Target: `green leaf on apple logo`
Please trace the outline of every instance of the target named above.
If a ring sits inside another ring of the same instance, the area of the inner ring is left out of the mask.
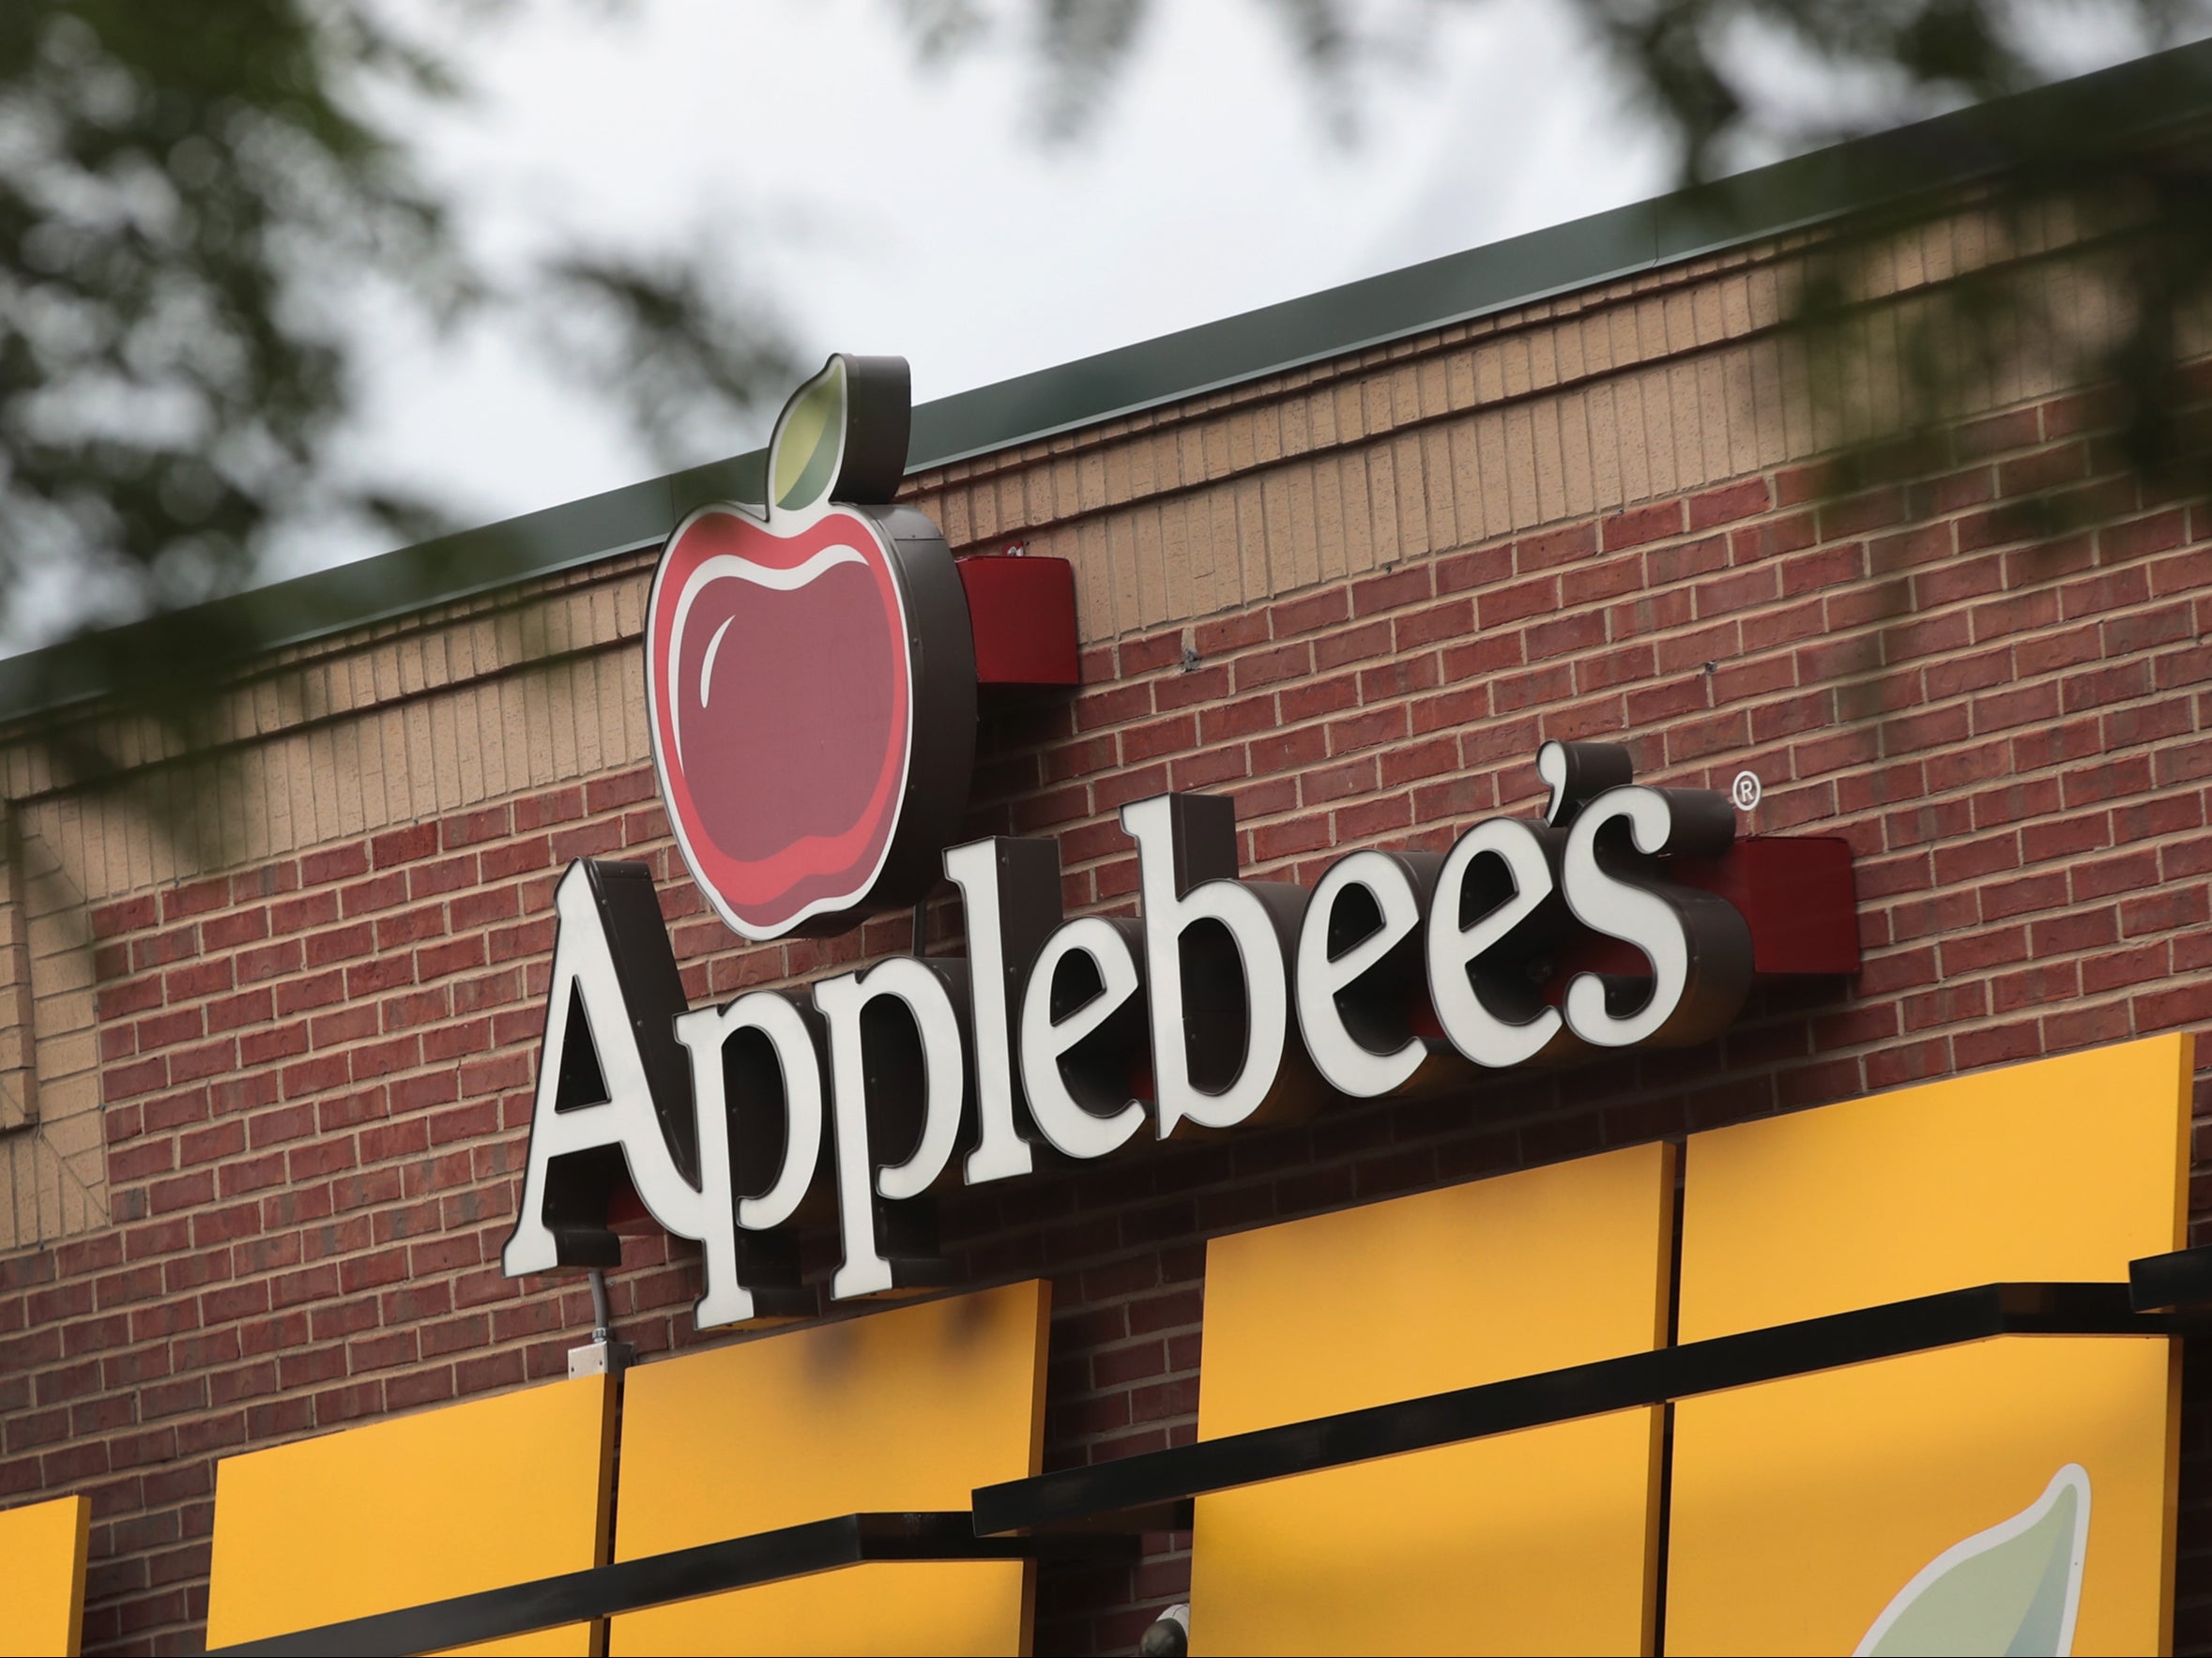
[[[2079,1601],[2090,1506],[2089,1479],[2081,1465],[2067,1464],[2054,1475],[2040,1497],[2024,1511],[1943,1551],[1900,1590],[1857,1645],[1857,1658],[1891,1658],[1908,1654],[2034,1654],[2060,1658],[2070,1652]]]
[[[770,443],[769,458],[770,494],[772,511],[802,513],[823,503],[834,482],[847,434],[847,404],[845,363],[842,356],[832,356],[820,373],[795,391],[780,415]]]

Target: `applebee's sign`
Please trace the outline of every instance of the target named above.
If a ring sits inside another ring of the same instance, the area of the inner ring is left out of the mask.
[[[1543,821],[1484,820],[1442,854],[1359,850],[1339,859],[1313,888],[1239,879],[1233,807],[1218,797],[1167,794],[1124,807],[1119,820],[1138,854],[1137,915],[1063,918],[1057,844],[1001,837],[950,847],[973,753],[974,662],[958,577],[942,540],[919,512],[888,506],[907,447],[904,363],[835,357],[787,406],[770,449],[769,509],[709,508],[670,538],[648,610],[647,650],[656,757],[679,845],[720,915],[749,938],[841,928],[949,880],[963,902],[966,957],[899,956],[793,991],[755,990],[723,1006],[688,1010],[648,872],[641,863],[578,861],[557,888],[557,933],[521,1213],[502,1257],[509,1275],[616,1262],[607,1205],[625,1177],[656,1222],[704,1247],[701,1329],[807,1314],[789,1228],[813,1212],[833,1215],[843,1240],[831,1297],[883,1296],[946,1281],[928,1199],[949,1186],[1020,1179],[1045,1161],[1097,1160],[1145,1139],[1178,1142],[1306,1115],[1333,1095],[1363,1098],[1472,1087],[1486,1072],[1567,1061],[1594,1050],[1703,1042],[1731,1023],[1759,970],[1831,971],[1784,939],[1763,962],[1742,906],[1712,888],[1735,838],[1735,811],[1717,792],[1636,786],[1624,747],[1547,742],[1536,760],[1551,797]]]

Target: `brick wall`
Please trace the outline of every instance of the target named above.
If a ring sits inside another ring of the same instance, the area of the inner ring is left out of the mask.
[[[2031,402],[1963,430],[1934,471],[1833,502],[1806,467],[1777,464],[1674,495],[1433,551],[1089,649],[1079,695],[998,706],[985,718],[972,830],[1059,836],[1071,906],[1128,905],[1136,868],[1114,811],[1166,787],[1226,791],[1237,799],[1247,869],[1314,877],[1338,847],[1444,844],[1472,817],[1533,809],[1541,738],[1623,736],[1646,780],[1722,787],[1746,766],[1766,784],[1752,829],[1844,833],[1855,846],[1867,967],[1858,981],[1766,991],[1720,1043],[1498,1082],[1451,1101],[1338,1106],[1309,1124],[967,1194],[946,1207],[947,1240],[975,1284],[1043,1272],[1054,1281],[1047,1459],[1058,1465],[1187,1438],[1196,1416],[1204,1238],[1215,1232],[2140,1033],[2212,1025],[2206,811],[2212,755],[2212,522],[2103,480],[2093,403]],[[694,1001],[908,945],[903,917],[847,939],[740,951],[699,902],[673,852],[648,768],[632,755],[585,777],[124,896],[92,909],[109,1225],[0,1259],[0,1501],[80,1489],[96,1498],[87,1650],[189,1649],[204,1611],[215,1457],[248,1447],[556,1374],[590,1323],[583,1287],[511,1284],[496,1260],[514,1209],[552,938],[551,889],[568,859],[624,855],[651,863]],[[1040,1583],[1039,1650],[1123,1650],[1188,1580],[1181,1538],[1162,1538],[1137,1569],[1048,1569]],[[618,1325],[648,1355],[686,1346],[696,1275],[688,1248],[640,1225],[614,1284]],[[2212,1411],[2190,1370],[2178,1645],[2212,1649]],[[2006,540],[2006,496],[2057,481],[2092,489],[2102,525],[2048,544]],[[933,942],[952,946],[958,914],[934,911]]]

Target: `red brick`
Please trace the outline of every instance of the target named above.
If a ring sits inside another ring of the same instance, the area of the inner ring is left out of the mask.
[[[1236,690],[1240,694],[1303,675],[1310,670],[1312,660],[1312,646],[1300,642],[1239,657],[1232,665]]]
[[[1688,582],[1691,577],[1724,570],[1729,565],[1729,543],[1725,537],[1716,536],[1686,543],[1653,549],[1645,557],[1647,584],[1655,587]],[[1771,566],[1760,566],[1742,573],[1758,575],[1763,594],[1775,592],[1776,575]]]
[[[1683,532],[1686,521],[1685,506],[1680,500],[1667,500],[1631,510],[1624,509],[1603,520],[1600,526],[1601,545],[1608,552],[1643,544]]]
[[[369,850],[365,845],[355,844],[307,854],[300,859],[303,883],[311,886],[355,877],[367,873],[370,867]]]
[[[1269,616],[1272,635],[1280,640],[1346,621],[1350,616],[1350,594],[1344,586],[1332,586],[1297,599],[1279,601],[1270,608]],[[1181,657],[1180,634],[1176,634],[1171,651],[1161,659],[1161,666]],[[1127,655],[1129,646],[1123,645],[1123,672],[1130,672]]]
[[[425,981],[470,968],[480,968],[487,965],[483,941],[477,937],[463,937],[442,945],[419,950],[414,953],[418,978]]]
[[[1277,694],[1276,705],[1279,719],[1286,723],[1316,719],[1355,706],[1361,699],[1359,675],[1348,674],[1286,688]]]
[[[1772,502],[1766,479],[1755,478],[1693,496],[1688,503],[1688,528],[1694,531],[1756,515],[1767,510]]]
[[[1394,570],[1355,580],[1351,589],[1352,613],[1363,618],[1382,611],[1396,609],[1434,596],[1432,566],[1425,560]]]
[[[95,938],[110,938],[155,925],[159,920],[160,910],[158,897],[148,894],[101,905],[92,909],[89,919],[90,931]]]
[[[1435,560],[1435,591],[1440,595],[1487,586],[1507,579],[1515,570],[1514,547],[1510,544],[1493,544],[1447,555]],[[1576,526],[1564,533],[1586,540],[1589,546],[1594,548],[1594,531],[1586,526]],[[1548,565],[1558,562],[1539,549],[1531,555],[1536,564]]]
[[[1555,613],[1559,606],[1559,583],[1557,578],[1548,576],[1494,590],[1481,596],[1477,607],[1481,624],[1486,630],[1503,628],[1532,616]]]
[[[230,885],[227,877],[217,877],[166,890],[161,895],[161,916],[164,922],[172,922],[228,906],[230,899]]]
[[[517,875],[550,867],[554,859],[551,838],[544,836],[534,836],[504,845],[487,847],[479,857],[481,878],[487,882],[511,879]]]
[[[1398,651],[1409,651],[1442,641],[1461,638],[1474,631],[1474,602],[1462,597],[1398,615],[1394,621],[1394,646]]]
[[[1151,710],[1151,687],[1145,684],[1117,686],[1104,691],[1085,693],[1076,699],[1075,713],[1078,729],[1089,731],[1121,724]]]
[[[603,814],[653,797],[657,789],[654,770],[649,767],[636,767],[628,770],[593,778],[585,783],[585,811],[591,814]]]

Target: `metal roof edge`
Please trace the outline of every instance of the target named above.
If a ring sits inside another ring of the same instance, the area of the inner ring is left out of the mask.
[[[1762,167],[1708,186],[1672,192],[928,402],[914,407],[908,474],[990,454],[1524,305],[1801,230],[1895,198],[1900,168],[1921,190],[1967,183],[2002,164],[2003,147],[1989,141],[1999,123],[2050,121],[2073,102],[2140,92],[2130,133],[2147,133],[2212,110],[2212,40],[2205,40]],[[653,545],[690,510],[711,500],[758,498],[764,454],[755,450],[231,596],[206,606],[271,650],[390,620]],[[97,696],[99,685],[70,682],[67,644],[0,661],[0,720]]]

